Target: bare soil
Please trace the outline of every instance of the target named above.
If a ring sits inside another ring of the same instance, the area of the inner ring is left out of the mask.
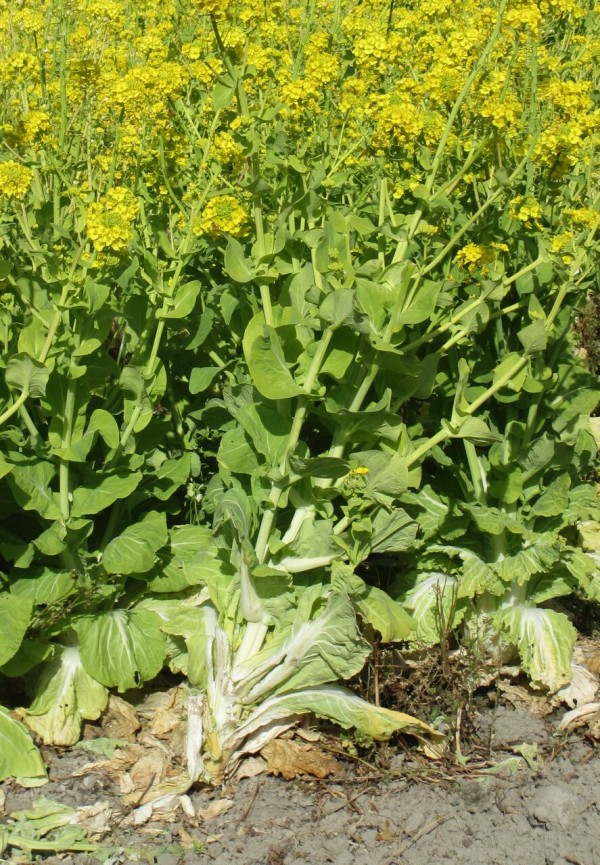
[[[144,862],[160,865],[435,865],[566,865],[600,865],[600,760],[595,742],[578,734],[557,734],[558,714],[539,719],[524,708],[484,701],[470,713],[471,742],[487,743],[486,759],[479,759],[474,749],[471,759],[434,763],[399,745],[373,749],[342,765],[342,773],[333,780],[287,780],[263,775],[245,779],[228,789],[192,791],[190,798],[196,814],[227,798],[233,802],[223,814],[202,820],[179,811],[167,822],[153,821],[139,827],[127,826],[128,810],[123,807],[115,779],[100,770],[77,777],[72,775],[91,757],[80,750],[46,751],[50,769],[50,784],[32,791],[8,782],[0,786],[6,797],[3,820],[13,811],[25,808],[42,796],[76,807],[107,802],[112,810],[110,825],[99,841],[103,849],[97,854],[65,854],[31,858],[49,865],[87,865]],[[4,862],[29,861],[17,850],[6,852]]]

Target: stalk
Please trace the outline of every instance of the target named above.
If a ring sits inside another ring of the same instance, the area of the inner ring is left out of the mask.
[[[70,447],[73,428],[73,423],[77,385],[77,381],[72,379],[68,380],[66,399],[64,404],[63,431],[61,442],[61,450]],[[59,494],[61,514],[64,522],[68,521],[70,514],[69,487],[69,461],[61,457],[59,467]]]
[[[299,397],[297,406],[285,451],[281,464],[281,473],[285,472],[288,459],[296,447],[311,399],[310,393],[315,384],[325,358],[333,333],[332,328],[327,328],[323,333],[314,356],[304,386],[308,394]],[[263,562],[268,550],[268,542],[275,518],[278,505],[285,486],[279,481],[273,484],[267,502],[268,510],[264,511],[255,548],[255,552],[259,562]]]

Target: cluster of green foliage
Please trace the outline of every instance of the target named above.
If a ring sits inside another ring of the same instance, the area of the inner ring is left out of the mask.
[[[471,127],[466,145],[460,139],[472,89],[485,76],[503,27],[503,1],[480,54],[456,95],[435,146],[417,148],[424,179],[397,207],[390,192],[384,161],[342,170],[338,151],[323,147],[319,162],[302,152],[277,107],[249,111],[242,67],[236,68],[211,18],[225,71],[210,97],[218,111],[244,118],[245,186],[254,225],[252,236],[234,231],[202,235],[154,202],[140,179],[138,220],[125,254],[95,255],[85,229],[92,217],[69,194],[68,172],[78,173],[84,154],[63,149],[63,164],[50,152],[35,156],[37,174],[26,208],[16,195],[3,205],[0,416],[0,677],[25,677],[32,701],[16,717],[0,706],[0,777],[15,775],[31,784],[44,782],[44,766],[21,721],[45,743],[74,744],[84,720],[100,717],[112,687],[124,692],[152,679],[166,666],[190,680],[189,781],[217,779],[304,713],[313,713],[378,738],[402,728],[431,743],[440,737],[423,721],[366,703],[334,683],[360,672],[370,649],[368,635],[432,645],[440,638],[440,621],[473,642],[495,663],[515,655],[536,685],[556,690],[569,680],[574,629],[548,602],[576,590],[600,600],[599,564],[581,548],[576,526],[599,516],[596,489],[589,481],[597,451],[588,420],[598,401],[598,383],[574,352],[573,324],[590,291],[598,290],[597,217],[570,238],[569,255],[555,243],[555,207],[598,206],[597,170],[594,161],[553,172],[530,161],[541,135],[535,63],[522,71],[521,86],[531,94],[530,121],[512,148]],[[370,584],[359,567],[373,555],[393,556],[396,576],[386,587]],[[173,103],[174,125],[191,136],[189,107]],[[522,211],[536,191],[541,222]],[[165,182],[175,202],[174,178],[163,163]],[[468,174],[468,192],[453,194]]]

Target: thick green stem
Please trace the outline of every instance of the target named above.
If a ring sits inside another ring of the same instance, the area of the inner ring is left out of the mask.
[[[0,427],[15,414],[23,406],[29,395],[29,390],[24,390],[11,406],[4,411],[0,416]]]
[[[67,392],[63,412],[63,431],[61,441],[61,449],[65,449],[69,448],[71,444],[77,384],[77,380],[68,379]],[[68,521],[70,515],[69,484],[69,462],[66,458],[61,458],[59,468],[59,495],[62,518],[64,522]]]
[[[333,333],[333,329],[327,329],[323,332],[319,342],[304,384],[307,395],[298,397],[298,403],[283,457],[281,463],[281,473],[285,474],[289,457],[296,448],[311,400],[310,394],[315,384],[325,358]],[[268,544],[280,499],[285,487],[281,482],[275,482],[271,488],[267,504],[268,509],[263,514],[255,549],[256,555],[259,561],[263,562],[268,550]]]

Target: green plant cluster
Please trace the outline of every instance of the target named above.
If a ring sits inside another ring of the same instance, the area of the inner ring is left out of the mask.
[[[554,241],[560,208],[598,209],[598,167],[593,158],[555,174],[530,160],[541,134],[535,63],[522,72],[521,86],[532,98],[521,138],[511,144],[475,127],[461,137],[472,90],[490,73],[490,58],[503,32],[506,2],[500,2],[477,58],[450,105],[436,144],[417,148],[424,181],[398,202],[392,196],[384,159],[341,169],[339,151],[312,137],[303,153],[279,106],[247,104],[248,69],[222,41],[218,16],[210,18],[224,73],[207,99],[216,111],[242,118],[244,169],[240,175],[253,229],[196,233],[194,220],[181,229],[176,168],[159,159],[168,198],[154,199],[139,177],[137,220],[124,250],[98,255],[86,230],[97,216],[68,192],[86,154],[63,145],[61,164],[50,151],[31,156],[37,173],[26,208],[18,196],[4,200],[0,244],[0,370],[0,675],[4,682],[24,677],[32,700],[15,715],[0,706],[0,775],[43,784],[45,769],[26,728],[45,742],[68,746],[79,739],[82,720],[100,717],[112,688],[123,692],[141,686],[167,667],[189,679],[189,781],[218,779],[303,714],[313,713],[377,738],[405,729],[432,751],[441,737],[423,721],[367,703],[334,683],[359,673],[371,649],[367,637],[432,644],[440,638],[440,617],[494,664],[516,657],[535,685],[555,690],[570,680],[574,628],[548,601],[576,591],[600,600],[598,560],[582,547],[577,526],[599,518],[593,475],[597,446],[588,421],[600,396],[597,381],[574,352],[574,321],[588,294],[598,290],[598,217],[571,237],[568,256]],[[395,578],[385,587],[370,583],[360,566],[380,554],[394,559]],[[172,101],[172,125],[191,137],[189,104]],[[114,199],[116,225],[130,205],[121,192]],[[565,50],[548,30],[546,50]],[[538,211],[522,212],[535,191]],[[468,190],[453,194],[468,175]]]

